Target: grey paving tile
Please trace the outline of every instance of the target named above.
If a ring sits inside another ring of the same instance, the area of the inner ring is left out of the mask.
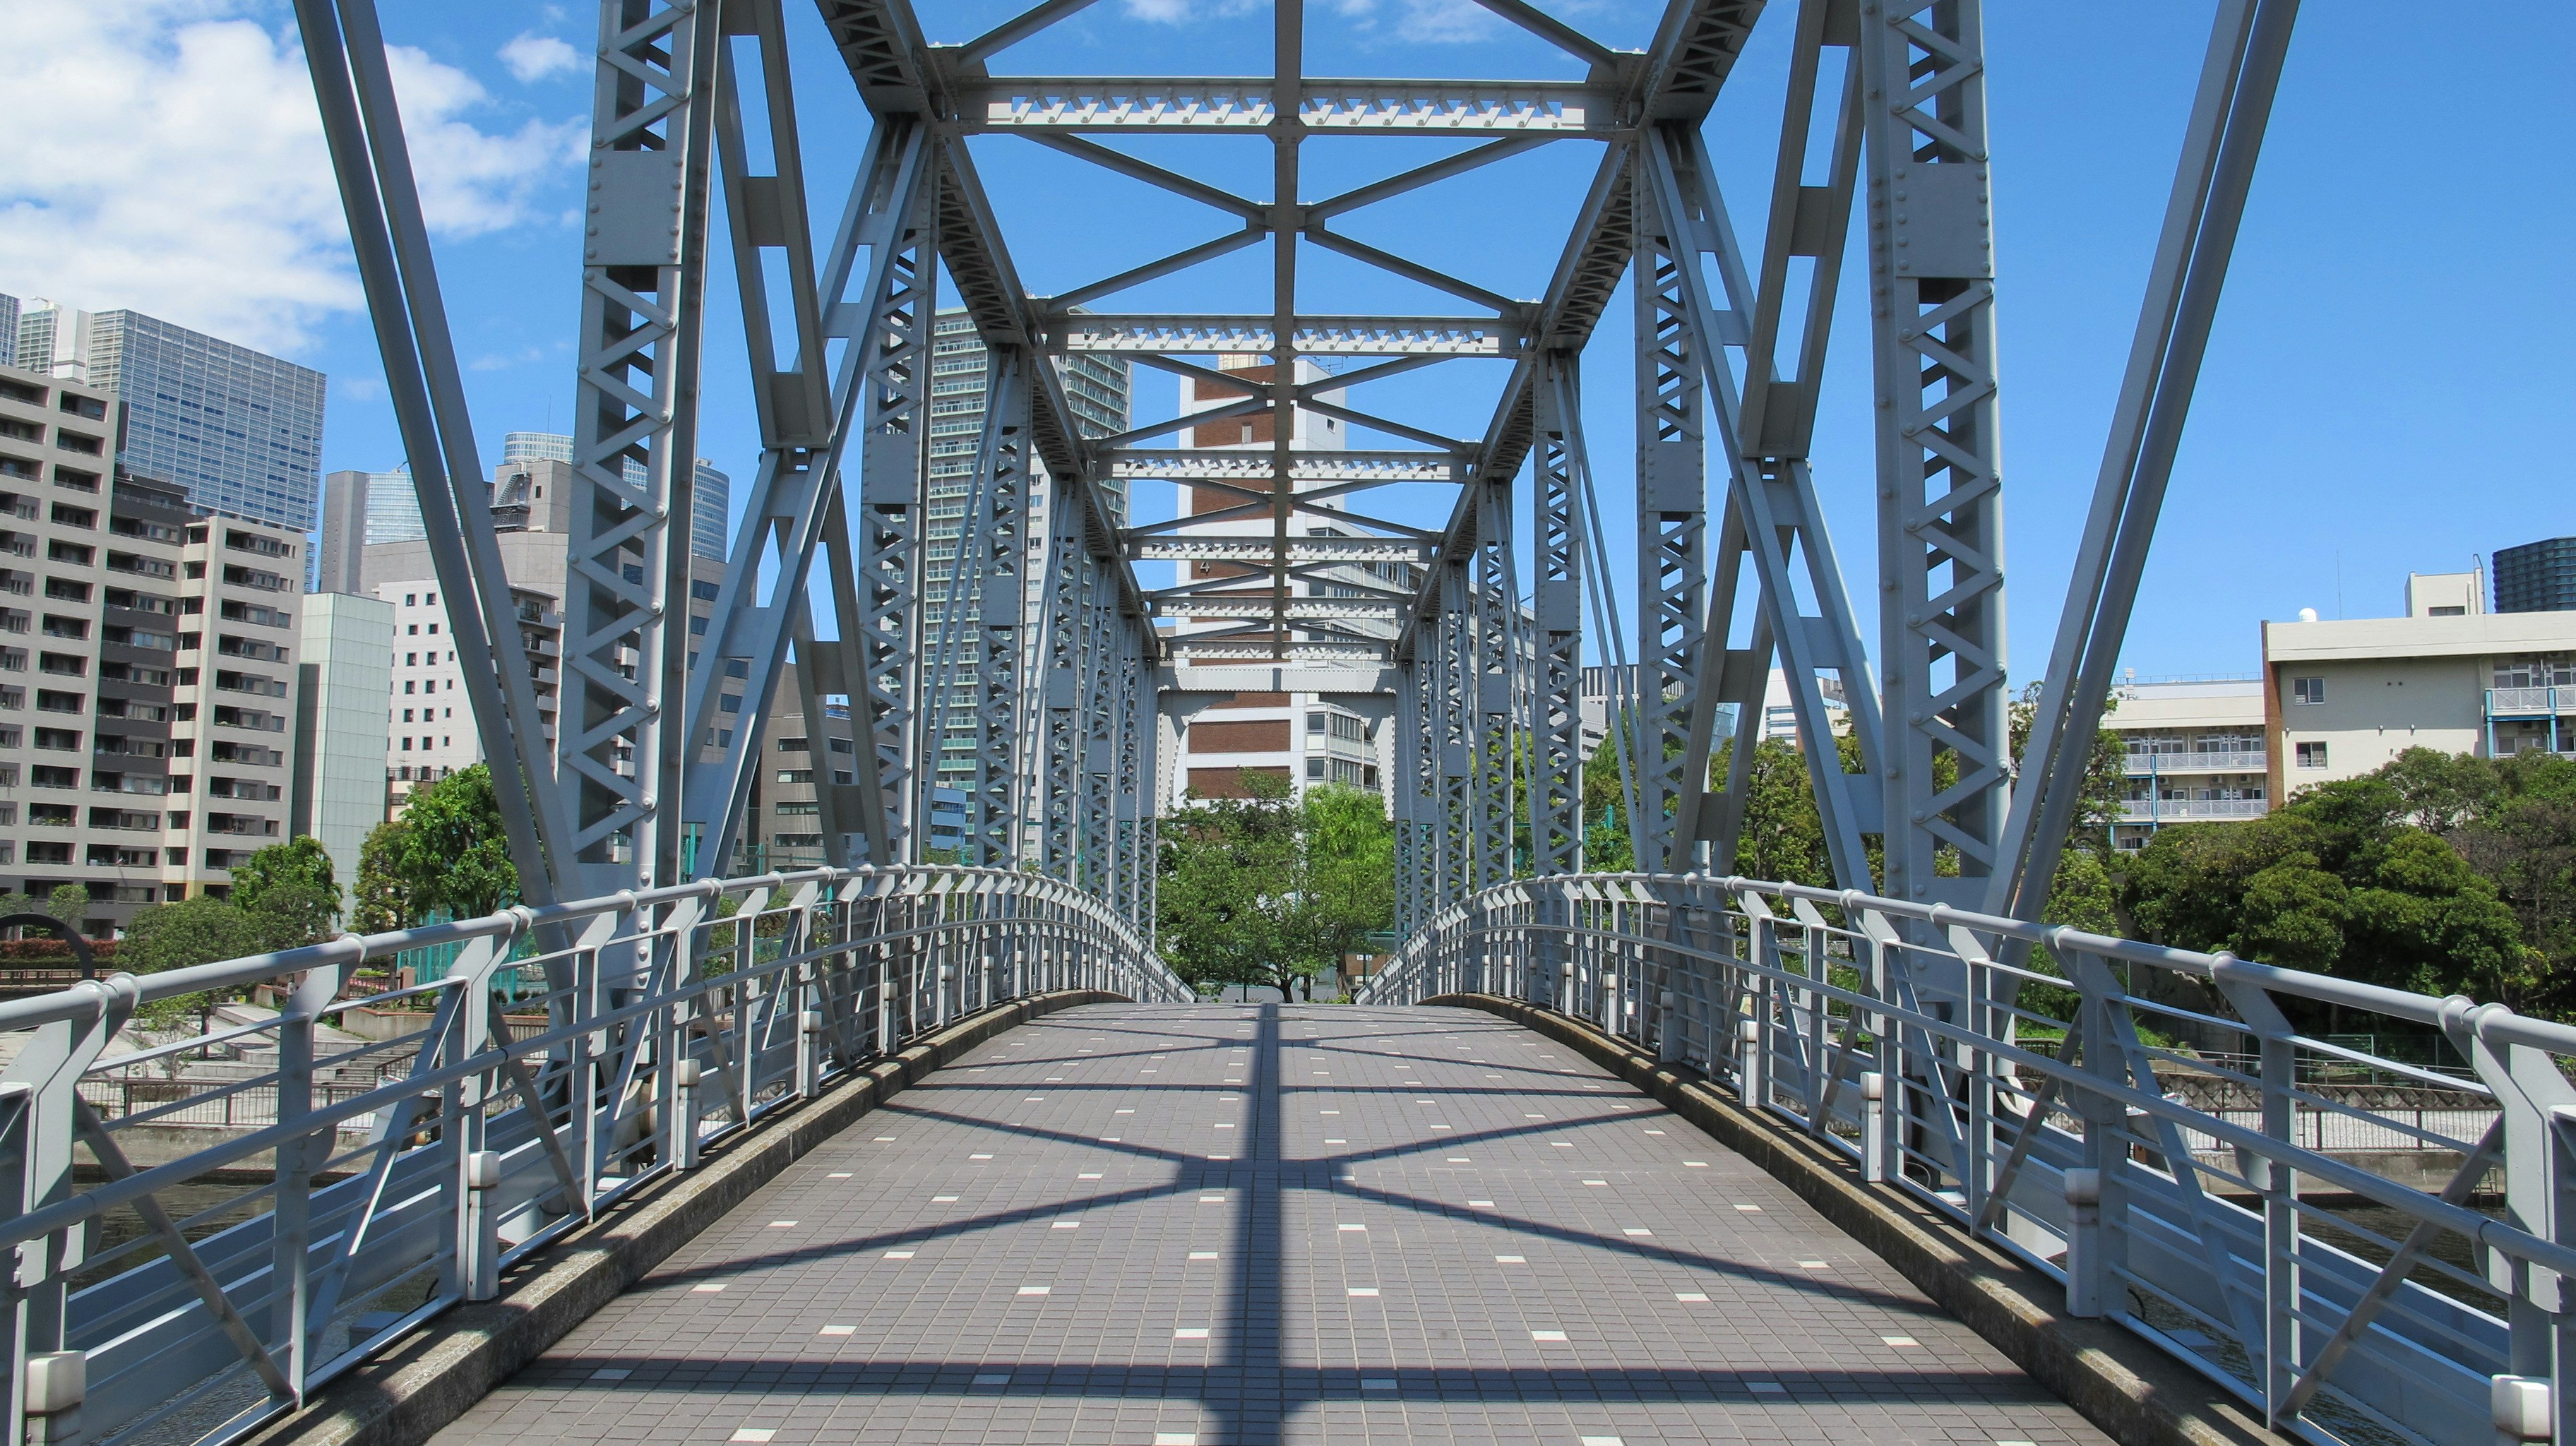
[[[1765,1175],[1564,1048],[1474,1011],[1308,1007],[1090,1006],[1000,1036],[813,1153],[439,1435],[444,1446],[588,1442],[1271,1443],[1318,1441],[1500,1443],[1854,1442],[2098,1446],[2106,1438]]]

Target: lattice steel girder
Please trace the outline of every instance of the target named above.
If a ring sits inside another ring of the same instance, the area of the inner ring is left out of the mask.
[[[1271,538],[1265,535],[1199,536],[1147,536],[1138,536],[1129,542],[1129,556],[1138,560],[1171,561],[1222,561],[1267,564],[1275,554]],[[1343,565],[1364,562],[1414,562],[1430,556],[1432,544],[1408,539],[1291,537],[1287,555],[1293,564]]]
[[[1204,595],[1163,600],[1157,606],[1157,615],[1193,619],[1235,619],[1271,618],[1276,612],[1266,591],[1236,599]],[[1290,598],[1284,613],[1293,621],[1322,620],[1382,620],[1396,616],[1404,604],[1399,601],[1327,598]]]
[[[1529,798],[1531,869],[1538,878],[1582,870],[1581,624],[1584,521],[1578,498],[1589,466],[1582,433],[1575,353],[1551,353],[1544,361],[1544,384],[1537,396],[1536,434],[1541,443],[1531,491],[1535,676],[1530,699]]]
[[[2011,788],[2002,596],[2002,528],[1997,430],[1993,277],[1980,0],[1865,0],[1857,49],[1865,88],[1872,302],[1880,506],[1882,702],[1891,726],[1887,739],[1883,892],[1894,897],[1978,906],[1996,869]],[[1953,781],[1935,785],[1939,760],[1953,764]],[[1957,860],[1952,876],[1935,867],[1945,851]]]
[[[718,47],[715,7],[642,1],[603,10],[594,97],[577,373],[562,680],[557,736],[557,783],[569,794],[581,894],[678,881],[683,763],[691,740],[675,705],[687,687],[688,518],[692,509],[699,348]],[[630,460],[644,469],[640,485],[625,479]]]
[[[1474,761],[1478,791],[1476,857],[1477,888],[1506,883],[1514,874],[1515,780],[1524,652],[1521,634],[1521,613],[1511,535],[1509,481],[1490,478],[1480,485],[1479,507],[1486,520],[1479,525],[1474,587],[1477,608],[1474,620],[1475,701],[1478,714]]]
[[[1040,635],[1038,777],[1036,864],[1045,874],[1070,882],[1074,880],[1078,825],[1080,757],[1084,742],[1080,713],[1084,679],[1086,576],[1092,562],[1083,544],[1081,519],[1050,479],[1048,560]]]
[[[1465,897],[1475,886],[1476,801],[1474,797],[1477,681],[1474,636],[1475,614],[1470,559],[1462,558],[1438,565],[1442,581],[1436,713],[1432,721],[1439,740],[1438,767],[1439,798],[1438,827],[1441,896],[1443,903]]]
[[[1384,644],[1320,642],[1309,639],[1293,640],[1287,645],[1284,659],[1277,656],[1268,640],[1268,628],[1234,637],[1200,635],[1175,637],[1166,642],[1174,657],[1192,659],[1215,659],[1248,664],[1301,663],[1371,666],[1384,662]]]
[[[1117,132],[1269,133],[1280,119],[1277,83],[1270,77],[998,77],[960,81],[955,92],[956,120],[968,132],[1030,130]],[[1560,82],[1337,79],[1306,77],[1299,81],[1294,116],[1308,130],[1347,133],[1482,135],[1561,134],[1599,137],[1618,133],[1621,95],[1614,89]]]
[[[1293,337],[1296,351],[1307,354],[1353,356],[1499,357],[1514,354],[1524,342],[1518,326],[1479,318],[1368,316],[1322,317],[1300,316]],[[1243,354],[1271,352],[1275,335],[1271,318],[1254,316],[1172,315],[1119,315],[1072,313],[1055,318],[1050,350],[1115,354]]]
[[[1464,470],[1462,461],[1440,453],[1397,451],[1296,451],[1291,471],[1293,480],[1391,485],[1405,483],[1451,483],[1460,480]],[[1103,456],[1113,478],[1190,481],[1201,479],[1265,484],[1273,478],[1271,457],[1240,452],[1145,449],[1116,449]]]
[[[1707,514],[1704,436],[1705,389],[1679,270],[1694,259],[1675,243],[1655,203],[1647,166],[1631,166],[1637,410],[1635,507],[1638,647],[1631,733],[1637,812],[1630,829],[1638,868],[1677,873],[1687,861],[1686,845],[1677,857],[1676,840],[1688,837],[1697,820],[1678,820],[1671,811],[1686,791],[1684,776],[1706,638]]]

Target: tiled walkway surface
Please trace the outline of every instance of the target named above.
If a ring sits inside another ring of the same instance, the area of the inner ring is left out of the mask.
[[[1071,1010],[1001,1036],[817,1151],[439,1436],[446,1446],[761,1442],[1256,1443],[1281,1442],[1751,1442],[2102,1443],[2102,1435],[1763,1174],[1567,1050],[1485,1015],[1461,1010],[1117,1005]]]

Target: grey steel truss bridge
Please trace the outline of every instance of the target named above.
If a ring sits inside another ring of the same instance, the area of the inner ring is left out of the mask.
[[[845,200],[816,216],[779,3],[622,3],[603,6],[584,212],[571,545],[557,734],[548,738],[493,546],[475,438],[371,8],[298,5],[392,393],[521,874],[533,903],[721,874],[744,827],[759,735],[784,680],[852,764],[817,777],[823,864],[922,862],[939,759],[971,757],[955,859],[1071,880],[1150,926],[1161,706],[1171,694],[1259,676],[1277,691],[1394,695],[1393,783],[1404,928],[1478,887],[1581,870],[1582,669],[1612,665],[1614,738],[1641,868],[1732,856],[1752,749],[1723,747],[1756,736],[1767,674],[1785,673],[1802,737],[1852,739],[1809,760],[1837,876],[1899,897],[2033,917],[2071,815],[2084,749],[2110,678],[2270,104],[2291,6],[2229,4],[2212,45],[2038,722],[2018,759],[2009,740],[1987,117],[1979,6],[1875,0],[1669,4],[1642,50],[1615,49],[1524,0],[1478,0],[1553,54],[1550,77],[1436,82],[1309,74],[1307,5],[1277,0],[1270,69],[1236,77],[1046,74],[1051,35],[1089,0],[1041,3],[979,35],[931,39],[938,12],[886,0],[825,0],[821,21],[872,120]],[[1027,289],[977,159],[1008,144],[1043,147],[1211,211],[1214,236],[1048,296]],[[1357,213],[1545,147],[1578,147],[1592,168],[1543,293],[1516,299],[1470,281],[1478,224],[1425,240],[1431,260],[1358,240]],[[705,636],[682,626],[706,308],[739,305],[762,456]],[[1742,250],[1701,130],[1757,23],[1794,32],[1761,251]],[[932,326],[944,275],[990,357],[983,425],[953,542],[931,543]],[[1607,518],[1582,430],[1583,357],[1623,281],[1636,309],[1634,515]],[[1876,476],[1817,479],[1810,466],[1822,374],[1846,266],[1868,300]],[[1065,361],[1103,352],[1188,381],[1199,405],[1100,436],[1076,423]],[[1369,383],[1469,358],[1507,364],[1480,433],[1363,408]],[[1266,279],[1224,315],[1122,312],[1121,298],[1240,254],[1267,260]],[[1268,184],[1228,188],[1141,157],[1133,141],[1212,137],[1267,144]],[[1318,257],[1404,282],[1450,306],[1437,316],[1337,313]],[[1876,577],[1848,577],[1822,520],[1821,492],[1867,485],[1876,499]],[[1409,166],[1328,196],[1307,180],[1309,147],[1405,139]],[[1164,522],[1127,518],[1113,499],[1146,478],[1219,502]],[[1609,526],[1634,526],[1634,576],[1609,576]],[[1268,445],[1179,446],[1224,421]],[[705,294],[715,250],[728,249],[738,297]],[[1180,562],[1170,586],[1139,581],[1138,560]]]
[[[499,914],[0,1002],[0,1241],[15,1248],[6,1336],[8,1441],[228,1442],[346,1410],[368,1439],[420,1439],[524,1365],[448,1439],[843,1440],[769,1394],[866,1401],[871,1423],[983,1416],[1009,1439],[1286,1440],[1302,1431],[1516,1430],[1616,1443],[1654,1417],[1869,1406],[1859,1434],[2105,1440],[2028,1379],[2067,1389],[2118,1440],[2177,1439],[2177,1406],[2318,1442],[2563,1441],[2576,1223],[2576,1027],[2041,923],[2208,338],[2297,8],[2293,0],[2220,0],[2089,514],[2025,742],[2008,719],[1986,66],[1977,0],[1671,0],[1639,49],[1613,47],[1526,0],[1474,0],[1552,55],[1540,77],[1424,81],[1311,74],[1305,0],[1276,0],[1269,68],[1233,76],[1057,75],[1050,41],[1095,0],[1047,0],[974,35],[905,0],[818,0],[822,28],[870,117],[845,199],[815,215],[783,0],[603,0],[585,190],[568,594],[552,720],[515,613],[373,0],[295,0],[329,149],[523,898]],[[1391,696],[1399,944],[1355,1009],[1209,1006],[1155,952],[1156,818],[1174,695],[1226,689]],[[1214,235],[1049,296],[1029,291],[978,162],[1036,146],[1214,212]],[[1349,218],[1547,147],[1590,165],[1544,291],[1507,297],[1465,278],[1483,215],[1399,253]],[[762,460],[703,634],[690,628],[688,534],[710,306],[739,306]],[[1727,877],[1772,670],[1785,674],[1839,890]],[[777,698],[799,705],[818,766],[819,865],[727,878]],[[1615,577],[1582,398],[1593,333],[1624,284],[1634,312],[1633,575]],[[1704,125],[1757,26],[1782,32],[1789,65],[1767,195],[1723,198]],[[932,489],[935,327],[945,286],[988,356],[980,429],[962,485]],[[1821,478],[1811,465],[1831,326],[1866,313],[1872,474]],[[1601,669],[1636,871],[1588,868],[1581,810],[1585,669]],[[1088,353],[1180,378],[1196,404],[1107,433],[1082,424],[1073,384]],[[1359,402],[1373,382],[1471,360],[1500,382],[1480,432]],[[1264,259],[1267,279],[1206,314],[1119,310],[1130,292]],[[1323,258],[1445,298],[1437,315],[1337,312]],[[1820,499],[1866,486],[1877,516],[1874,574],[1842,567]],[[253,992],[270,1002],[199,1034],[136,1034],[148,1005]],[[1266,149],[1270,170],[1224,185],[1155,161],[1211,135]],[[1328,195],[1316,151],[1388,138],[1408,164]],[[1402,1292],[1478,1344],[1445,1355],[1372,1313]],[[1132,518],[1119,499],[1148,479],[1191,489],[1180,519]],[[1302,1359],[1324,1300],[1357,1364]],[[1653,1360],[1555,1357],[1615,1328]],[[721,1317],[740,1360],[691,1355],[694,1327]],[[952,757],[971,759],[960,815],[940,796]],[[569,1306],[637,1287],[577,1332]]]

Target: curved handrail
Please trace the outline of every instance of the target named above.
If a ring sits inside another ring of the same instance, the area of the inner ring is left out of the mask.
[[[1456,900],[1430,916],[1358,994],[1358,1003],[1403,1004],[1455,993],[1503,994],[1579,1018],[1731,1086],[1746,1106],[1793,1124],[1843,1156],[1866,1184],[1905,1192],[2067,1284],[2070,1313],[2118,1318],[2305,1434],[2332,1438],[2366,1417],[2433,1440],[2488,1431],[2488,1382],[2521,1358],[2509,1320],[2555,1308],[2557,1279],[2576,1274],[2576,1238],[2549,1207],[2576,1178],[2576,1097],[2576,1028],[2456,995],[2444,997],[1923,902],[1732,876],[1621,873],[1511,881]],[[2344,1250],[2358,1223],[2314,1200],[2318,1189],[2389,1210],[2401,1224],[2371,1252]],[[2443,1040],[2459,1063],[2387,1057],[2375,1043],[2391,1032]],[[2429,1251],[2447,1231],[2495,1263],[2466,1272]],[[2501,1181],[2503,1210],[2468,1208]],[[2273,1342],[2295,1343],[2298,1357],[2266,1366]]]

